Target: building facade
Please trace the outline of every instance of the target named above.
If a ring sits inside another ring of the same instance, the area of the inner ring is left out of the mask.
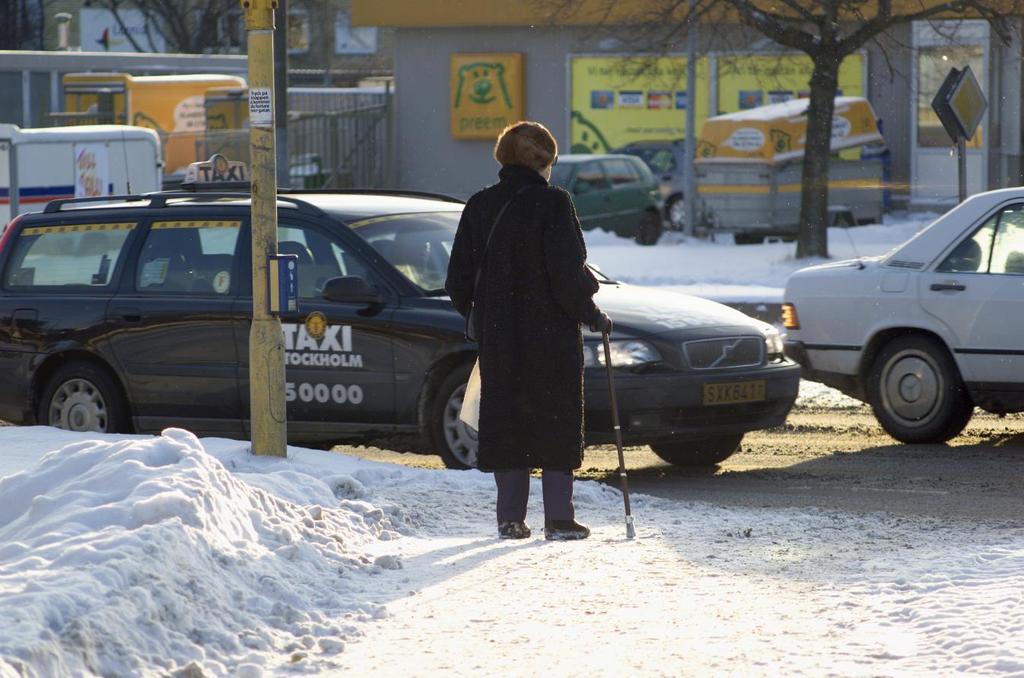
[[[243,12],[239,3],[231,0],[216,0],[227,10],[213,12],[211,17],[196,15],[197,37],[192,49],[184,49],[160,28],[152,13],[144,13],[130,3],[121,3],[117,15],[107,9],[107,4],[96,0],[49,0],[45,5],[43,50],[60,49],[57,14],[66,13],[70,15],[68,42],[71,49],[86,52],[132,52],[230,54],[244,54],[246,50]],[[296,84],[321,84],[333,86],[354,86],[367,77],[386,76],[392,72],[393,31],[386,29],[352,26],[350,0],[288,0],[289,66]],[[189,3],[181,3],[183,13],[187,13]],[[208,10],[216,7],[204,4]]]
[[[484,0],[469,5],[454,1],[430,3],[430,12],[412,0],[353,0],[355,24],[390,26],[395,32],[396,122],[395,164],[400,186],[466,196],[493,180],[497,168],[489,154],[499,124],[512,115],[486,113],[467,121],[462,112],[467,78],[477,78],[484,102],[490,91],[503,92],[499,76],[507,78],[512,57],[521,64],[521,78],[505,85],[523,92],[517,109],[507,105],[505,113],[541,121],[553,131],[563,152],[605,151],[636,139],[685,137],[685,108],[695,105],[698,127],[706,116],[805,95],[810,74],[809,60],[798,54],[786,53],[769,40],[736,27],[700,28],[697,90],[693,98],[685,90],[685,41],[647,49],[642,28],[627,23],[595,26],[579,16],[563,22],[554,21],[528,3],[511,4]],[[950,67],[971,66],[990,102],[980,129],[968,146],[968,187],[972,192],[1022,183],[1022,115],[1021,20],[1010,18],[1011,40],[1004,43],[984,21],[955,20],[899,25],[844,63],[840,73],[840,93],[868,97],[879,119],[890,151],[892,196],[895,207],[932,208],[950,204],[957,192],[956,159],[950,155],[951,144],[929,104]],[[466,56],[481,68],[459,73]]]

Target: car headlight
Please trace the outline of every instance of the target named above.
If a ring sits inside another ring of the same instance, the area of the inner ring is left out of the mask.
[[[766,347],[766,353],[769,360],[778,359],[784,355],[784,347],[783,340],[778,330],[773,327],[769,327],[764,330],[764,334]]]
[[[613,367],[626,367],[658,362],[663,359],[655,348],[647,342],[635,340],[610,341],[610,353]],[[591,345],[587,343],[584,347],[584,367],[590,367],[605,366],[605,358],[603,344]]]

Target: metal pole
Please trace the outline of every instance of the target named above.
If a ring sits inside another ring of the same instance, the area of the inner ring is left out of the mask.
[[[966,157],[966,143],[963,137],[959,136],[957,140],[958,174],[959,202],[963,202],[967,197]]]
[[[610,344],[608,332],[604,332],[602,337],[605,357],[605,364],[608,381],[609,395],[613,418],[613,423],[618,453],[620,484],[623,495],[625,515],[626,535],[628,539],[633,539],[635,535],[634,521],[631,512],[627,474],[625,466],[621,428],[610,352]]]
[[[282,187],[291,187],[289,153],[287,134],[288,108],[288,69],[289,65],[288,46],[289,17],[288,12],[288,0],[277,0],[277,19],[274,37],[274,75],[276,86],[274,99],[275,113],[275,132],[277,175],[277,186]]]
[[[696,71],[697,61],[696,0],[690,0],[687,24],[687,94],[685,155],[686,155],[684,204],[686,209],[684,233],[691,236],[695,233],[697,219],[697,195],[698,195],[695,164],[697,135],[696,126],[696,102],[697,96]]]
[[[252,291],[253,308],[249,347],[250,420],[253,454],[286,457],[286,422],[284,344],[282,327],[278,319],[268,312],[268,258],[277,252],[277,194],[274,119],[274,11],[277,6],[276,0],[242,0],[246,20],[250,94],[249,99],[251,178]]]

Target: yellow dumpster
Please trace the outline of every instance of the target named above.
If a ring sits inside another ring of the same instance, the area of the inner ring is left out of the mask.
[[[215,87],[207,90],[204,96],[206,119],[205,153],[208,157],[217,154],[248,163],[250,153],[248,111],[248,89],[244,87]]]
[[[760,240],[769,235],[788,237],[798,232],[803,155],[806,133],[806,110],[810,100],[798,99],[709,118],[702,127],[697,146],[696,171],[702,223],[711,229],[735,233],[738,242]],[[884,140],[879,131],[874,111],[866,99],[858,97],[836,97],[833,117],[829,182],[829,209],[834,222],[844,225],[879,221],[883,211],[883,163],[880,150],[884,150]]]
[[[206,128],[205,92],[214,87],[245,87],[246,83],[242,77],[212,74],[135,76],[125,73],[72,73],[64,76],[65,113],[57,115],[66,123],[115,123],[146,127],[156,131],[164,144],[165,175],[182,175],[189,164],[207,158],[203,144]]]

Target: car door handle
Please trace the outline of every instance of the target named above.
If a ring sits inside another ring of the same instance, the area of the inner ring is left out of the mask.
[[[930,290],[935,291],[964,291],[967,287],[960,283],[953,281],[948,282],[936,283],[930,284]]]
[[[142,314],[140,309],[132,307],[121,307],[113,309],[112,314],[114,317],[128,323],[139,323],[142,319]]]

